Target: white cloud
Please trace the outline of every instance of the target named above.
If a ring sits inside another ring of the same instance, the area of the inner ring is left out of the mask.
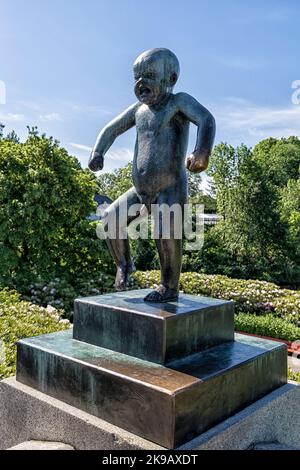
[[[74,143],[70,143],[70,146],[79,150],[83,150],[88,152],[92,151],[92,147],[87,146],[85,145]]]
[[[276,107],[255,105],[244,100],[227,98],[223,104],[216,107],[214,113],[216,117],[217,124],[220,130],[224,134],[236,134],[238,137],[243,136],[242,141],[247,141],[247,137],[253,138],[254,137],[260,140],[269,137],[274,137],[278,138],[285,137],[292,135],[300,136],[300,106]]]
[[[107,153],[106,158],[115,161],[125,164],[133,160],[133,151],[130,149],[124,147],[120,147],[115,149],[110,149]]]
[[[112,114],[112,111],[104,107],[97,105],[85,105],[80,103],[64,102],[62,104],[67,111],[69,112],[82,115],[86,115],[90,117],[99,117],[108,115]]]
[[[25,120],[26,119],[24,114],[10,113],[0,113],[0,121],[4,123],[7,122],[24,122]]]
[[[125,164],[132,160],[133,158],[133,151],[125,147],[116,147],[115,149],[113,148],[109,149],[106,155],[105,156],[105,160],[111,160]],[[86,152],[90,152],[92,151],[92,147],[85,145],[77,143],[72,143],[72,141],[69,145],[74,148],[85,151]]]
[[[119,147],[113,148],[113,147],[105,154],[104,161],[104,169],[98,174],[109,172],[121,167],[125,166],[129,162],[133,160],[133,152],[131,149],[124,147]],[[75,153],[75,154],[80,161],[83,167],[87,167],[88,160],[92,147],[83,144],[71,142],[69,146],[81,152]]]
[[[39,118],[41,121],[46,122],[62,121],[61,115],[58,113],[52,112],[54,113],[44,114],[40,115]]]
[[[31,111],[41,112],[42,110],[40,105],[33,101],[27,100],[18,100],[16,104],[18,107],[25,108]]]

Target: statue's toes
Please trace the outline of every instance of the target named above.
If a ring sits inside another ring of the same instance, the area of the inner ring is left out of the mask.
[[[166,288],[165,290],[161,289],[161,291],[157,290],[155,290],[150,293],[145,297],[144,301],[149,302],[160,302],[162,303],[167,302],[174,301],[178,299],[178,293],[177,291],[172,289]]]
[[[147,295],[144,299],[145,301],[150,302],[162,302],[162,296],[159,292],[155,291],[153,291]]]

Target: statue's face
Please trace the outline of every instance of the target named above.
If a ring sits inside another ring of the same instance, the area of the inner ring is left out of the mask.
[[[161,59],[152,59],[150,56],[149,58],[139,61],[134,64],[135,94],[139,101],[148,105],[153,105],[158,103],[169,94],[171,90],[169,77],[166,76],[166,71],[165,62]]]

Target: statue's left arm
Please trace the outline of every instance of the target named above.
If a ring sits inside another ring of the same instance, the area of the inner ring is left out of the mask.
[[[211,113],[195,99],[191,96],[185,93],[178,93],[176,96],[178,110],[186,116],[186,118],[198,127],[196,146],[191,155],[187,157],[186,165],[188,170],[192,172],[198,172],[205,171],[207,168],[214,141],[216,128],[215,120]]]

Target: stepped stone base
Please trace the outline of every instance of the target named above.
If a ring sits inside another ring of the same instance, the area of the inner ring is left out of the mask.
[[[286,346],[280,343],[237,334],[234,341],[225,343],[194,355],[171,362],[166,366],[149,362],[72,339],[72,330],[57,333],[21,340],[18,345],[17,380],[31,387],[98,417],[167,448],[174,448],[190,440],[285,383],[287,372]]]

